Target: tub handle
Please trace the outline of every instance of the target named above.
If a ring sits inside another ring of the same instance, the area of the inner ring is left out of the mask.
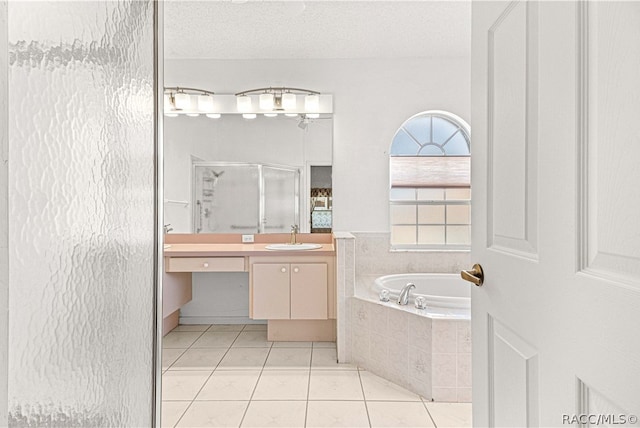
[[[462,279],[471,282],[477,286],[482,286],[484,281],[484,275],[482,267],[480,264],[474,264],[471,270],[462,270],[461,275]]]

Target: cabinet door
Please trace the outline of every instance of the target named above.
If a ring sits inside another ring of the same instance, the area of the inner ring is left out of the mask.
[[[328,319],[327,304],[327,264],[323,263],[291,264],[291,319]]]
[[[252,319],[290,319],[290,314],[289,273],[290,264],[268,263],[254,263],[252,267]]]

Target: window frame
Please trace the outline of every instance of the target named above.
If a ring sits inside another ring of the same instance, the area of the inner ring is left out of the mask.
[[[470,131],[469,126],[463,119],[451,113],[438,110],[429,110],[414,115],[408,119],[399,127],[395,134],[390,147],[389,156],[389,207],[390,247],[391,251],[470,251],[470,235],[468,244],[447,243],[448,227],[463,226],[469,227],[469,235],[471,231],[471,218],[470,207],[468,223],[463,224],[457,223],[447,223],[447,206],[471,206],[471,186],[470,177],[468,186],[461,185],[445,186],[434,185],[420,186],[393,186],[392,157],[423,157],[438,158],[471,157]],[[429,141],[422,144],[404,127],[417,117],[431,117]],[[441,145],[433,142],[433,117],[439,117],[451,123],[458,128]],[[419,244],[420,226],[433,226],[442,227],[444,243],[432,244]],[[419,211],[421,206],[443,206],[444,223],[420,223]],[[417,145],[415,154],[393,154],[393,145],[400,132],[407,133]],[[393,237],[396,226],[410,226],[415,228],[415,244],[394,244]],[[393,216],[392,212],[394,206],[415,206],[415,222],[409,223],[403,222],[393,223]],[[462,133],[467,143],[468,154],[447,154],[446,145],[458,132]],[[442,199],[420,199],[417,191],[424,188],[442,189]],[[447,199],[446,195],[448,189],[469,189],[469,199]],[[413,190],[414,195],[413,199],[391,197],[395,189]],[[443,153],[443,155],[419,154],[425,146],[438,146]]]

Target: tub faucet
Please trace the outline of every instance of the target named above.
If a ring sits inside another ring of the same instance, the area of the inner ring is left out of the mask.
[[[292,245],[297,244],[297,239],[296,239],[298,231],[299,231],[298,225],[292,225],[291,227],[291,231],[290,244]]]
[[[415,288],[415,284],[411,283],[407,283],[402,289],[399,296],[397,303],[400,305],[407,305],[409,300],[410,291]]]

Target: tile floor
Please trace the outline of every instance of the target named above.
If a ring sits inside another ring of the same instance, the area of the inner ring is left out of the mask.
[[[349,364],[337,364],[335,342],[267,342],[266,325],[181,325],[163,339],[162,427],[169,427],[426,427],[471,427],[471,405],[463,403],[433,403],[369,372]]]

